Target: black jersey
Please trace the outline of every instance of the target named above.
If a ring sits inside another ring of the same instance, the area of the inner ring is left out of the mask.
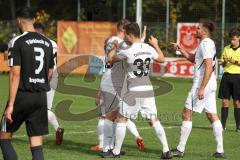
[[[51,43],[49,39],[40,34],[36,32],[24,32],[23,34],[17,37],[10,41],[9,48],[9,57],[8,55],[9,62],[9,66],[20,66],[21,68],[19,88],[18,89],[19,91],[36,92],[48,91],[50,89],[49,85],[48,74],[49,69],[53,68],[54,66],[53,48]]]

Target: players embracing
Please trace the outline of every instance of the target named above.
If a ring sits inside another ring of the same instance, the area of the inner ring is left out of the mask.
[[[159,47],[157,39],[153,37],[150,37],[149,42],[153,47],[141,41],[140,34],[140,29],[137,23],[129,23],[124,27],[125,31],[125,41],[131,45],[122,49],[116,44],[112,47],[111,51],[108,55],[108,61],[114,64],[119,62],[126,63],[126,78],[123,84],[126,90],[122,92],[122,100],[117,117],[116,122],[117,122],[116,129],[116,139],[115,144],[113,149],[102,156],[104,158],[120,157],[121,153],[121,148],[125,137],[126,129],[126,124],[129,119],[136,119],[139,112],[141,113],[142,117],[146,118],[151,126],[153,127],[157,135],[163,146],[163,152],[161,158],[164,159],[171,159],[172,155],[169,149],[165,132],[157,117],[157,110],[153,91],[153,87],[149,78],[149,72],[150,66],[154,60],[158,62],[164,62],[164,57],[163,53]]]

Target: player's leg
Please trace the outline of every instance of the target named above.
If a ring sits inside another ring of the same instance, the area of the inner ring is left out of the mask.
[[[240,75],[234,75],[233,82],[233,92],[232,96],[234,105],[234,114],[236,125],[236,131],[239,132],[240,132],[240,82],[239,84],[240,80]]]
[[[97,151],[102,151],[103,147],[104,131],[104,126],[105,116],[100,116],[98,122],[97,128],[98,140],[98,144],[96,145],[91,147],[90,150]]]
[[[116,118],[117,112],[118,111],[112,111],[108,113],[106,113],[106,116],[104,122],[104,129],[103,148],[103,152],[107,152],[114,147],[112,147],[114,140],[114,132],[115,134],[114,127],[115,129],[114,124],[115,126],[114,122]]]
[[[98,140],[98,144],[94,146],[91,147],[90,150],[97,151],[102,151],[103,149],[104,132],[104,127],[105,115],[106,117],[105,112],[105,107],[103,105],[103,97],[101,93],[101,92],[100,90],[96,99],[96,104],[99,108],[99,119],[97,127]]]
[[[32,159],[35,160],[44,160],[43,149],[43,145],[42,136],[48,134],[48,114],[46,106],[47,104],[47,98],[46,93],[42,92],[38,92],[40,93],[31,93],[27,96],[32,99],[28,106],[32,109],[31,112],[28,112],[25,117],[26,128],[27,134],[29,138],[30,147],[32,154]]]
[[[217,145],[216,153],[213,154],[213,156],[218,158],[218,157],[222,158],[224,157],[223,142],[223,137],[222,133],[223,129],[221,122],[218,117],[217,112],[216,105],[216,101],[215,92],[211,92],[211,93],[207,95],[209,96],[205,96],[204,101],[205,99],[206,107],[204,109],[206,113],[208,119],[212,125],[213,130],[213,134],[215,138]]]
[[[122,145],[125,137],[126,131],[126,126],[127,118],[126,118],[120,114],[118,114],[116,121],[117,125],[116,123],[115,138],[116,138],[115,141],[115,145],[113,151],[112,151],[114,155],[120,155]]]
[[[2,152],[3,158],[5,160],[16,160],[18,159],[17,156],[16,152],[11,142],[12,140],[12,133],[8,132],[4,132],[3,130],[0,133],[0,147]],[[2,130],[4,126],[1,126],[2,128]]]
[[[13,133],[18,130],[18,129],[24,121],[24,119],[26,112],[24,108],[27,104],[25,99],[22,98],[24,98],[28,99],[28,97],[25,97],[24,92],[18,92],[16,96],[16,99],[14,105],[14,109],[12,115],[13,122],[12,123],[8,123],[4,117],[5,116],[2,116],[0,130],[1,128],[0,135],[0,145],[4,159],[5,160],[17,160],[17,155],[11,142]]]
[[[224,131],[226,128],[226,124],[228,116],[229,104],[229,100],[227,99],[223,99],[222,101],[221,116],[221,121]]]
[[[185,148],[187,141],[192,129],[192,110],[189,109],[189,107],[185,107],[182,113],[182,123],[180,133],[180,138],[179,143],[176,149],[171,150],[173,155],[173,156],[178,157],[182,157],[184,156]]]
[[[121,157],[120,156],[121,152],[121,148],[125,137],[126,131],[126,125],[127,119],[132,118],[134,118],[133,119],[137,117],[137,114],[139,110],[138,103],[134,106],[130,106],[124,102],[122,102],[119,109],[116,120],[115,138],[115,143],[114,148],[113,150],[109,152],[105,152],[105,154],[99,155],[103,158]],[[104,131],[105,133],[105,130]]]
[[[128,118],[126,125],[127,128],[134,137],[135,137],[137,145],[138,145],[138,149],[141,151],[144,150],[144,146],[143,139],[140,135],[134,122],[129,119]]]
[[[240,100],[233,100],[234,106],[234,114],[236,125],[236,131],[239,132],[240,132]]]
[[[31,136],[33,137],[29,137],[30,149],[31,149],[32,157],[33,160],[44,160],[43,149],[43,145],[42,136]]]
[[[56,139],[55,143],[58,145],[61,145],[63,140],[64,129],[62,128],[60,128],[57,118],[54,112],[51,111],[53,103],[55,92],[54,88],[53,90],[52,88],[51,90],[47,92],[47,97],[48,113],[48,120],[55,130],[56,132]]]
[[[233,94],[233,90],[232,81],[230,78],[231,75],[227,74],[224,74],[221,80],[220,86],[219,89],[218,98],[222,99],[221,117],[221,121],[224,131],[226,128],[226,124],[228,116],[229,105],[229,101],[232,94]]]
[[[206,113],[207,115],[207,117],[211,124],[212,124],[214,137],[215,137],[215,142],[216,140],[217,146],[216,153],[213,154],[214,157],[222,157],[223,159],[224,155],[223,144],[223,140],[222,131],[223,131],[221,122],[220,121],[217,114],[215,113]]]
[[[152,126],[154,128],[155,132],[163,147],[163,151],[162,154],[161,159],[171,159],[172,157],[172,155],[169,149],[169,148],[166,136],[165,131],[163,127],[157,117],[157,111],[155,102],[155,98],[154,97],[151,97],[147,98],[140,98],[140,103],[141,107],[140,111],[143,118],[147,119],[151,127]]]

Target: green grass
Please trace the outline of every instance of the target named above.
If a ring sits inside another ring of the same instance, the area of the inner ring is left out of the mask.
[[[54,145],[55,133],[52,127],[49,125],[50,135],[44,138],[44,149],[45,159],[50,160],[90,160],[99,159],[98,152],[89,151],[90,146],[97,144],[97,138],[96,127],[98,119],[96,118],[86,121],[66,121],[59,118],[61,126],[65,128],[64,143],[60,146]],[[168,140],[170,148],[174,148],[178,144],[181,121],[181,114],[188,91],[191,86],[191,80],[184,79],[177,79],[169,78],[164,80],[173,85],[173,90],[166,94],[156,97],[156,100],[158,108],[158,113],[164,126]],[[188,142],[184,159],[189,160],[209,160],[215,151],[216,146],[212,131],[211,125],[207,120],[205,114],[196,114],[195,112],[193,120],[193,129]],[[139,152],[136,147],[135,141],[132,135],[128,132],[124,141],[123,150],[127,151],[127,154],[120,159],[130,160],[134,159],[149,160],[159,159],[162,149],[162,147],[153,130],[147,123],[140,119],[135,121],[141,135],[144,139],[146,150],[145,152]],[[239,142],[240,136],[234,130],[233,108],[231,104],[229,115],[227,130],[224,134],[224,150],[228,160],[237,160],[240,147]],[[70,111],[74,114],[78,114],[95,108],[95,99],[78,95],[68,95],[57,92],[54,101],[54,106],[63,100],[72,100],[72,105]],[[31,160],[31,154],[28,143],[28,139],[25,135],[25,126],[23,125],[15,134],[13,142],[15,148],[18,154],[20,160]],[[98,88],[100,78],[99,76],[95,82],[84,82],[80,76],[76,76],[72,77],[68,77],[64,83],[96,89]],[[8,94],[8,80],[6,75],[0,75],[0,110],[3,111]],[[218,112],[221,106],[221,100],[217,100]]]

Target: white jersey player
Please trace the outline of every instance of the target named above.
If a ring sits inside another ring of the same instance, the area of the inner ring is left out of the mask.
[[[119,106],[121,99],[121,93],[123,85],[125,75],[125,71],[124,66],[126,65],[122,62],[116,63],[114,64],[108,63],[107,56],[109,52],[115,43],[121,47],[128,47],[123,41],[124,35],[123,26],[130,22],[126,20],[120,20],[117,24],[117,35],[109,38],[105,43],[104,50],[105,48],[105,62],[106,60],[105,70],[100,84],[99,95],[96,101],[99,101],[100,117],[98,125],[98,133],[99,145],[91,147],[91,150],[101,150],[104,152],[108,152],[113,146],[115,134],[114,135],[114,130],[116,115],[118,112]],[[144,148],[142,137],[140,136],[134,123],[130,119],[127,123],[127,126],[130,132],[132,133],[136,140],[139,150],[143,150]]]
[[[119,157],[121,149],[122,144],[125,137],[126,127],[126,123],[128,119],[136,119],[139,112],[141,113],[143,117],[147,119],[149,123],[154,129],[163,146],[163,153],[161,158],[166,159],[171,159],[172,157],[171,153],[169,149],[164,129],[157,118],[157,112],[153,90],[149,77],[149,68],[151,63],[155,60],[159,62],[164,62],[164,56],[158,45],[157,38],[151,37],[149,41],[154,47],[154,48],[147,44],[141,42],[140,37],[140,31],[139,27],[137,23],[131,23],[125,26],[125,30],[126,38],[131,44],[130,48],[120,50],[117,54],[112,51],[108,57],[110,61],[118,63],[123,61],[127,63],[127,77],[126,82],[127,90],[128,91],[124,92],[122,105],[120,107],[119,114],[117,118],[116,135],[116,142],[113,150],[101,156],[105,158],[114,157]]]
[[[55,41],[51,40],[50,40],[53,47],[54,61],[55,67],[54,65],[53,71],[52,78],[51,76],[50,83],[50,91],[47,92],[47,96],[48,114],[48,120],[52,125],[56,132],[56,139],[55,143],[58,145],[61,145],[63,140],[64,129],[60,127],[56,117],[55,113],[51,111],[53,103],[55,93],[55,89],[57,88],[58,79],[57,64],[57,45]],[[34,26],[35,30],[40,33],[43,34],[44,27],[39,23],[35,23]]]
[[[216,107],[216,99],[215,94],[217,87],[215,71],[216,59],[215,61],[216,54],[216,50],[214,41],[209,38],[214,29],[214,25],[210,22],[201,22],[197,29],[197,35],[201,41],[195,54],[191,54],[186,51],[178,44],[174,44],[177,49],[190,61],[195,62],[194,69],[194,74],[193,85],[188,95],[182,115],[183,120],[181,128],[181,132],[180,141],[176,149],[172,149],[173,156],[180,157],[184,156],[185,147],[192,128],[192,111],[201,113],[203,110],[206,114],[208,119],[212,125],[213,129],[214,136],[217,143],[217,149],[213,156],[217,158],[223,158],[224,156],[223,144],[222,131],[222,125],[218,117]]]

